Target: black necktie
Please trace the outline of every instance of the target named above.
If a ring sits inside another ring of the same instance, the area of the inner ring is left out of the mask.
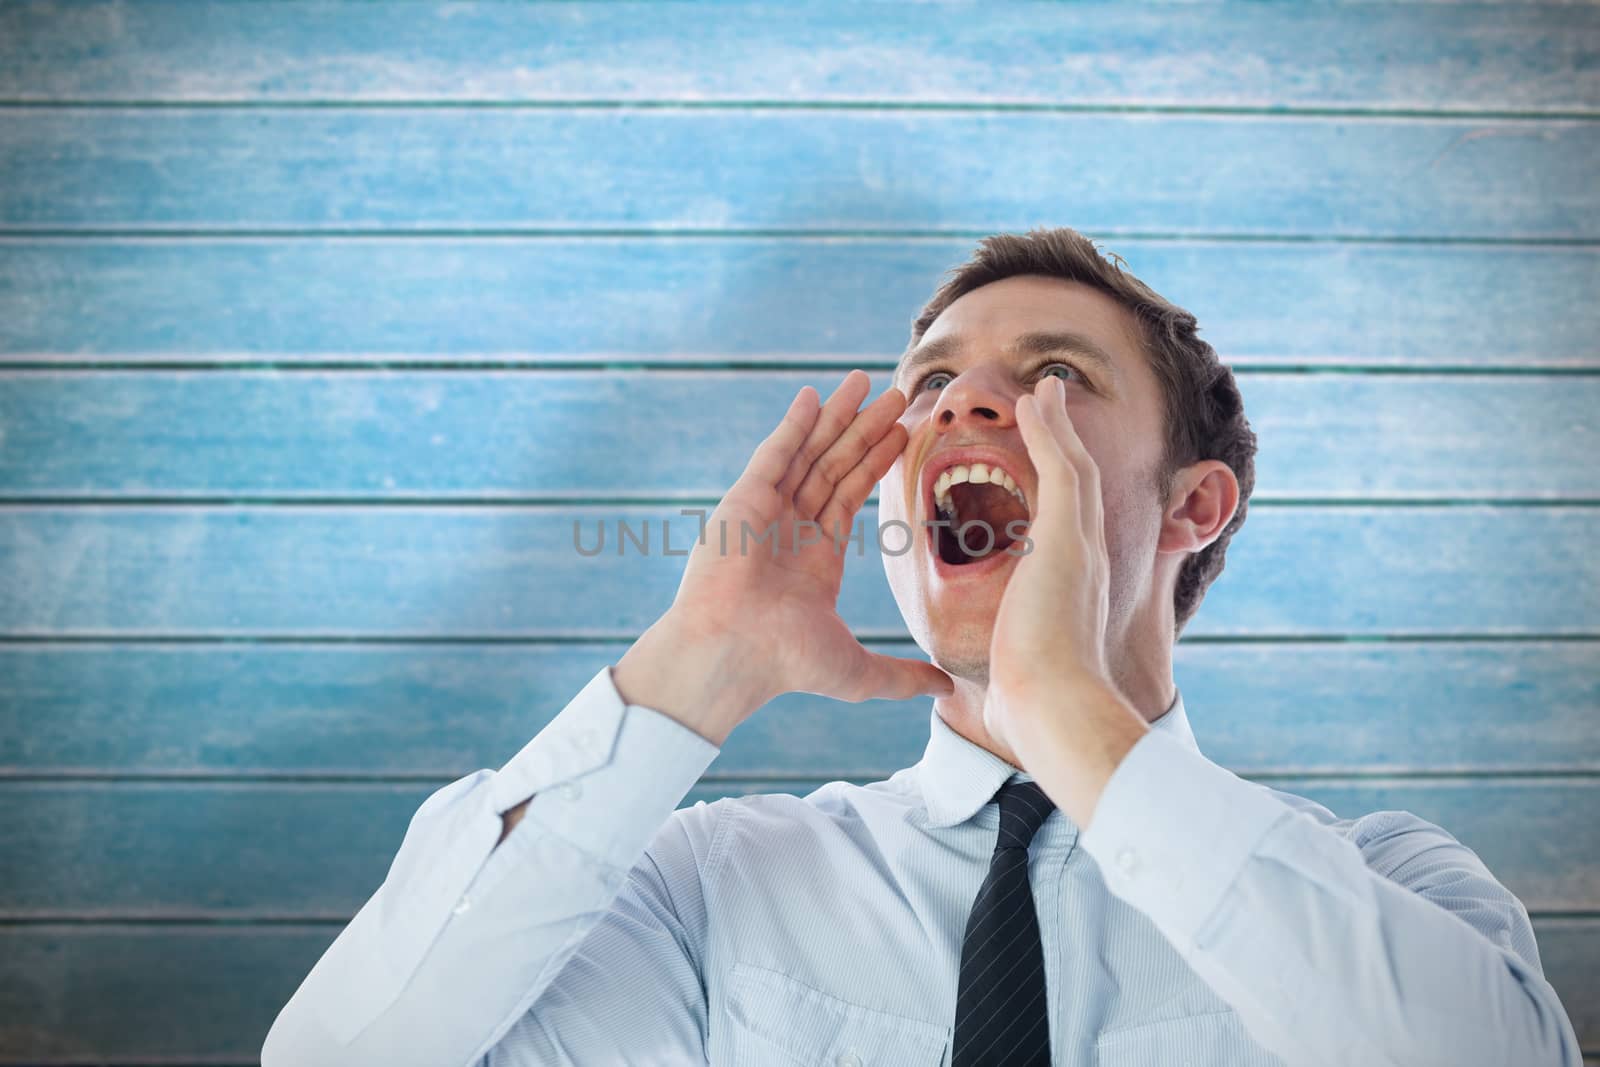
[[[979,1067],[983,1065],[1048,1065],[1050,1061],[1048,1010],[1041,938],[1028,876],[1028,845],[1054,806],[1037,783],[1017,780],[1003,785],[996,794],[1000,815],[997,841],[987,876],[976,897],[964,935],[951,1067]]]

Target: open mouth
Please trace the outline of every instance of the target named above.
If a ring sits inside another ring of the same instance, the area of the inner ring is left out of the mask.
[[[930,488],[931,508],[941,525],[930,525],[931,546],[937,558],[949,567],[965,567],[1001,556],[1018,554],[1005,552],[1026,533],[1030,518],[1026,498],[1010,475],[997,466],[976,463],[954,466],[944,471]]]

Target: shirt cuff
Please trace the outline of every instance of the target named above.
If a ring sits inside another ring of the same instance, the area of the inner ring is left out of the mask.
[[[609,665],[601,669],[552,721],[498,771],[492,783],[494,808],[500,814],[533,796],[523,815],[576,846],[598,861],[624,871],[631,868],[673,811],[720,752],[720,747],[667,714],[641,705],[625,704],[615,686]]]
[[[1080,845],[1095,859],[1110,891],[1148,916],[1185,958],[1191,954],[1195,935],[1220,904],[1271,827],[1295,812],[1260,785],[1243,780],[1173,737],[1152,729],[1133,746],[1113,773],[1097,803]]]

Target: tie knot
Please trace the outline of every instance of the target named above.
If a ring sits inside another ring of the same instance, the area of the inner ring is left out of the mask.
[[[1000,819],[996,848],[1013,847],[1027,849],[1039,828],[1054,809],[1054,804],[1036,782],[1016,780],[1003,785],[997,792],[995,798],[999,805]]]

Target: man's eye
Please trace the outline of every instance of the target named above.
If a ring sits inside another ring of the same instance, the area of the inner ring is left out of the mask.
[[[1083,380],[1083,374],[1074,364],[1063,362],[1052,362],[1044,366],[1041,371],[1041,375],[1048,374],[1052,371],[1058,369],[1065,371],[1069,371],[1081,381]],[[931,381],[936,378],[949,378],[950,374],[944,371],[936,370],[924,374],[916,384],[915,391],[919,393],[925,390]]]

